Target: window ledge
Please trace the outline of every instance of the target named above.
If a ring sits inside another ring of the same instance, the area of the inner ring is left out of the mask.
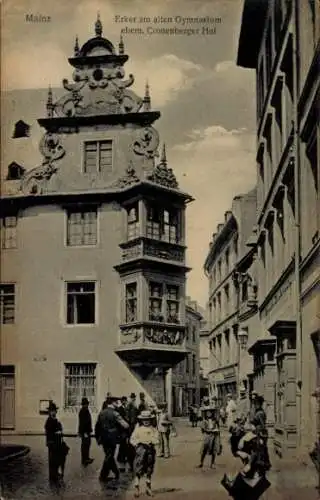
[[[91,328],[99,326],[97,323],[89,323],[81,324],[83,323],[75,324],[66,324],[66,322],[63,326],[66,328],[74,328],[79,327],[84,328],[82,327],[89,328],[87,327]]]

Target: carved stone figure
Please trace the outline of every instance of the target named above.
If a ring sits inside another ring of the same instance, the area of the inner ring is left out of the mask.
[[[148,180],[155,183],[171,188],[176,189],[178,188],[178,183],[172,169],[167,167],[165,164],[161,163],[154,168],[152,173],[148,176]]]
[[[159,144],[159,135],[156,129],[152,127],[146,127],[146,128],[139,130],[137,139],[133,142],[133,150],[137,155],[144,156],[149,159],[153,158],[158,155],[157,151]]]
[[[141,180],[137,175],[133,165],[131,161],[130,163],[126,170],[126,174],[122,177],[116,180],[116,181],[113,185],[113,187],[122,189],[127,187],[133,184],[135,184],[141,181]]]

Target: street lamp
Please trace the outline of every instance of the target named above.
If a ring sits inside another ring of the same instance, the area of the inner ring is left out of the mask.
[[[240,347],[243,349],[246,347],[248,339],[248,331],[245,329],[240,329],[238,332],[238,339]]]

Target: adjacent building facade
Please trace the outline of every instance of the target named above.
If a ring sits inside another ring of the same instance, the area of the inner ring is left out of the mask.
[[[240,281],[236,275],[238,262],[245,256],[248,250],[246,245],[251,234],[256,218],[256,190],[254,189],[248,193],[234,198],[231,210],[226,212],[224,222],[218,225],[217,232],[213,234],[204,268],[209,281],[208,321],[209,325],[209,375],[208,373],[210,396],[217,396],[220,404],[225,404],[227,394],[231,393],[236,397],[239,389],[239,374],[240,365],[239,361],[242,354],[240,350],[239,333],[240,329],[239,318],[240,307],[239,300],[239,285]]]
[[[252,0],[245,0],[239,44],[238,65],[255,70],[257,86],[257,239],[258,271],[258,305],[262,336],[251,350],[255,357],[256,373],[259,367],[269,369],[269,386],[267,399],[271,397],[271,379],[274,378],[274,441],[277,452],[281,455],[298,451],[300,456],[311,448],[319,432],[316,407],[317,401],[312,395],[319,384],[319,309],[318,305],[319,269],[317,258],[319,246],[319,124],[317,107],[319,100],[319,3],[313,0],[302,1],[296,0],[283,1],[267,0],[258,3]]]
[[[173,416],[187,416],[189,405],[199,405],[200,401],[200,331],[202,319],[202,315],[199,311],[199,307],[196,302],[187,297],[186,302],[186,348],[187,352],[186,357],[175,366],[173,370],[172,383],[173,394],[172,395],[172,410]]]
[[[153,125],[161,113],[152,110],[148,86],[143,100],[129,89],[135,79],[130,75],[126,80],[124,65],[128,59],[121,39],[118,49],[102,35],[102,25],[99,18],[95,26],[95,35],[80,47],[77,39],[69,62],[73,69],[73,83],[63,79],[64,94],[57,102],[49,89],[47,104],[47,117],[37,120],[45,133],[40,142],[41,163],[30,170],[27,165],[10,166],[1,197],[1,276],[0,295],[1,347],[1,427],[18,431],[42,431],[44,414],[49,400],[55,400],[66,431],[75,431],[77,413],[82,397],[86,396],[94,413],[99,411],[107,391],[117,396],[143,391],[149,400],[172,402],[172,368],[186,357],[186,330],[185,285],[187,268],[185,261],[185,208],[191,197],[180,190],[173,172],[168,165],[164,147],[158,160],[159,136]],[[32,141],[28,137],[19,135],[12,140]],[[192,317],[198,322],[197,313],[189,312]]]

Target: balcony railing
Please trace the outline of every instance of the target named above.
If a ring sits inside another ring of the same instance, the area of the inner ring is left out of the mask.
[[[125,262],[144,257],[148,257],[160,259],[162,260],[178,262],[183,264],[185,260],[185,248],[180,245],[160,241],[152,240],[145,238],[138,238],[140,239],[133,240],[122,245],[122,261]]]

